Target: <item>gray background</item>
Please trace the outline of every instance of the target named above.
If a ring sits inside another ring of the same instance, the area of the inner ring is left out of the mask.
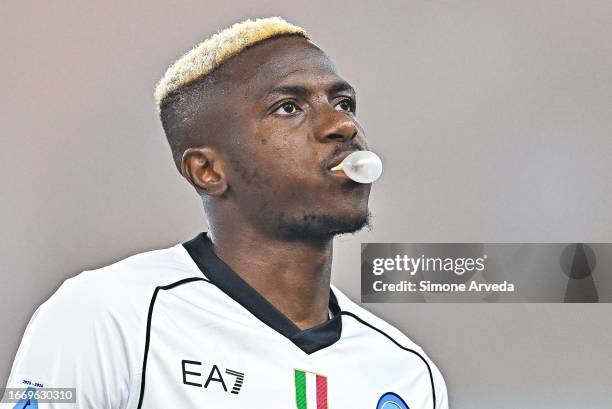
[[[358,112],[374,150],[382,156],[386,171],[372,189],[373,230],[336,239],[333,281],[353,299],[359,300],[360,242],[612,242],[612,162],[612,1],[260,1],[256,3],[223,1],[144,2],[4,1],[0,5],[1,134],[0,273],[4,281],[1,291],[0,383],[4,385],[20,337],[31,314],[66,278],[144,250],[169,246],[206,229],[198,197],[175,171],[151,98],[154,84],[170,61],[213,32],[245,17],[279,14],[309,30],[315,42],[328,52],[359,93]],[[431,355],[446,376],[453,408],[610,408],[612,404],[612,305],[528,304],[369,304],[365,306],[402,329]]]

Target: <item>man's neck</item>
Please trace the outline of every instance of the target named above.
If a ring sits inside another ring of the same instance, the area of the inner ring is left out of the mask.
[[[214,251],[228,266],[302,330],[310,328],[320,324],[328,319],[329,292],[333,246],[332,238],[323,243],[312,243],[296,241],[278,241],[244,228],[238,235],[225,231],[209,231],[208,235],[213,243]]]

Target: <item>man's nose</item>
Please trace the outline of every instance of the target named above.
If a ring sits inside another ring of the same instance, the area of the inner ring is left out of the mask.
[[[352,119],[347,113],[335,110],[333,107],[329,107],[319,114],[320,117],[318,123],[316,135],[318,140],[323,143],[336,141],[341,142],[347,141],[356,137],[358,132],[358,128]]]

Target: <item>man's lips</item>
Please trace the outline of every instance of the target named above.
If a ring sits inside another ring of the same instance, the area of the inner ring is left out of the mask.
[[[326,166],[326,169],[331,171],[331,169],[335,167],[341,163],[346,157],[353,153],[357,151],[358,150],[354,150],[350,151],[346,151],[339,154],[330,160]]]

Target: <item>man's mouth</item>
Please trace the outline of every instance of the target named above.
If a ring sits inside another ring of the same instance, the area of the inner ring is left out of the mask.
[[[345,151],[335,156],[327,165],[326,169],[333,173],[340,173],[344,174],[345,173],[341,170],[331,170],[336,167],[348,156],[354,152],[356,152],[356,150],[351,150],[353,151]]]
[[[340,166],[346,157],[359,150],[352,150],[350,151],[345,151],[337,155],[331,160],[328,163],[325,168],[325,172],[335,179],[345,184],[357,186],[366,186],[357,182],[356,182],[347,175],[342,168],[342,166]],[[333,169],[338,168],[340,169]]]

